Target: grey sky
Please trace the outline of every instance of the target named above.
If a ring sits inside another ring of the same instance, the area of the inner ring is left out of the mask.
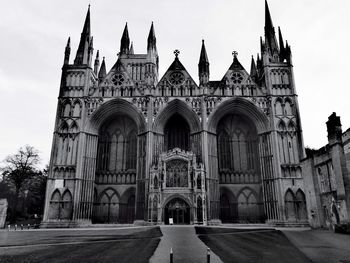
[[[147,1],[141,0],[117,1],[57,0],[7,1],[1,0],[0,19],[0,100],[0,161],[26,143],[32,145],[41,151],[42,166],[49,162],[54,122],[64,49],[68,37],[71,36],[72,42],[71,63],[74,59],[88,4],[91,3],[91,25],[95,51],[100,49],[100,56],[106,56],[107,71],[115,63],[123,27],[128,22],[130,39],[134,42],[135,53],[146,52],[147,37],[151,22],[154,21],[160,62],[160,77],[164,73],[174,58],[173,49],[181,50],[180,59],[191,75],[197,81],[197,68],[202,38],[204,38],[210,62],[211,80],[220,80],[232,62],[232,50],[238,51],[238,58],[249,73],[251,55],[255,55],[260,51],[259,38],[264,32],[264,0],[167,0]],[[344,131],[350,127],[350,115],[347,110],[350,87],[348,83],[349,67],[349,49],[350,0],[332,0],[270,0],[269,5],[275,28],[281,27],[284,39],[291,45],[293,57],[295,78],[299,99],[305,146],[317,148],[327,143],[325,122],[330,114],[334,111],[341,116]]]

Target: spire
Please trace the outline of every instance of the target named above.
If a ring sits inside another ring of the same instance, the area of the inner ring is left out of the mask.
[[[84,24],[83,31],[82,31],[79,45],[74,63],[76,65],[80,65],[87,64],[89,63],[89,59],[88,57],[92,42],[91,39],[90,20],[90,5],[89,5],[86,17]]]
[[[120,49],[120,55],[124,54],[128,54],[129,50],[130,42],[129,36],[127,23],[126,23],[121,40]]]
[[[280,27],[278,27],[279,39],[280,55],[281,62],[285,61],[283,60],[286,59],[286,51],[284,45],[284,43]]]
[[[154,28],[153,22],[152,22],[148,37],[147,42],[147,49],[148,53],[152,51],[156,52],[157,54],[156,42],[156,38]]]
[[[255,62],[254,58],[252,55],[251,63],[250,76],[254,79],[258,76],[257,71],[256,65]]]
[[[270,13],[267,1],[265,0],[265,42],[270,50],[271,54],[275,53],[273,52],[278,52],[278,47],[275,33],[275,29],[274,29]]]
[[[107,75],[106,71],[105,58],[104,56],[103,59],[98,75],[99,81],[103,80],[106,75]]]
[[[134,52],[133,43],[132,41],[129,49],[129,54],[132,54],[133,56]]]
[[[201,49],[199,63],[198,65],[199,75],[200,84],[204,84],[208,82],[209,80],[209,62],[205,46],[204,41],[203,39]]]
[[[94,64],[94,72],[97,76],[98,73],[99,63],[99,50],[97,50],[97,52]]]
[[[66,47],[65,48],[64,61],[64,65],[68,65],[69,64],[70,52],[71,51],[70,44],[70,38],[69,36]]]

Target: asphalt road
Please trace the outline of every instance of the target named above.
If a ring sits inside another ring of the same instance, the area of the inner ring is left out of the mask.
[[[232,263],[236,262],[255,263],[308,263],[312,261],[305,256],[302,252],[291,243],[282,232],[274,229],[247,229],[196,227],[196,232],[199,238],[218,255],[223,262]]]

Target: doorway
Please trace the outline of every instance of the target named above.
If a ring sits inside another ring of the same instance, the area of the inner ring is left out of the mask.
[[[174,224],[190,224],[190,206],[183,200],[179,198],[174,198],[165,206],[164,213],[165,224],[169,224],[172,219],[173,223]]]

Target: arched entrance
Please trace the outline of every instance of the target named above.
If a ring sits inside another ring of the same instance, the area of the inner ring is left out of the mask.
[[[164,209],[164,222],[165,224],[169,224],[169,219],[172,218],[174,224],[190,224],[190,207],[187,202],[180,198],[174,198],[167,203]]]

